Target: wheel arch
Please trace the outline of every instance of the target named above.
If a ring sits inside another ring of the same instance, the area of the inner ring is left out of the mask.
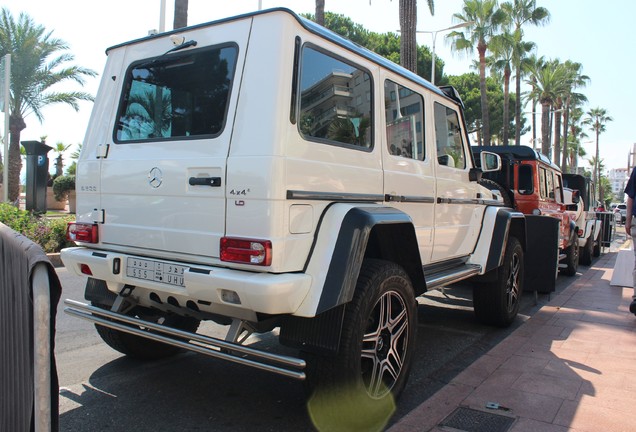
[[[480,237],[470,262],[474,264],[478,264],[482,266],[482,275],[501,266],[504,258],[507,241],[509,236],[512,235],[518,239],[524,251],[527,249],[526,232],[526,221],[523,214],[508,208],[498,207],[488,207],[482,220],[482,226]]]
[[[315,316],[352,300],[361,266],[365,258],[372,258],[395,262],[402,266],[409,276],[417,294],[425,291],[424,276],[414,226],[409,216],[398,209],[378,205],[374,206],[358,206],[337,204],[327,209],[328,214],[324,216],[313,250],[306,267],[306,272],[312,276],[313,281],[311,293],[301,306],[298,315]],[[337,234],[331,230],[337,226]]]

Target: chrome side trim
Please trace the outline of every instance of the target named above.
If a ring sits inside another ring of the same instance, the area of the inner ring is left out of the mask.
[[[374,194],[363,194],[349,193],[327,192],[304,191],[287,190],[287,199],[294,200],[313,200],[328,201],[351,202],[384,202],[384,195]]]

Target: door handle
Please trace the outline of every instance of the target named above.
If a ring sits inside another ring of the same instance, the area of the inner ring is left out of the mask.
[[[189,177],[189,184],[192,186],[200,186],[221,187],[221,177]]]

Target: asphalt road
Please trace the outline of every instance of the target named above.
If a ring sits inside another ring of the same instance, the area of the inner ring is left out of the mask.
[[[194,353],[184,353],[170,359],[151,362],[141,362],[126,358],[103,343],[90,323],[64,314],[61,301],[57,316],[56,355],[60,385],[60,431],[282,431],[314,430],[306,407],[307,399],[301,382]],[[465,287],[452,287],[443,293],[434,291],[419,299],[419,322],[416,358],[407,387],[398,402],[391,424],[408,413],[445,385],[457,374],[513,331],[550,299],[547,295],[540,295],[536,305],[532,293],[523,294],[519,317],[510,328],[500,329],[479,324],[474,318],[471,301],[471,290]],[[63,287],[62,297],[82,301],[85,278],[73,276],[62,268],[57,271]],[[581,267],[575,277],[559,276],[557,282],[557,294],[585,272],[588,267]],[[202,328],[205,333],[220,337],[224,336],[224,327],[206,323]],[[277,345],[274,335],[264,335],[254,342],[268,349]],[[619,232],[615,239],[621,244],[625,236]]]

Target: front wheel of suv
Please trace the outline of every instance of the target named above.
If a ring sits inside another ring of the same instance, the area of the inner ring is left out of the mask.
[[[520,297],[523,291],[524,267],[523,249],[518,239],[510,236],[506,245],[503,265],[494,271],[497,271],[496,279],[492,282],[474,284],[473,293],[473,304],[476,317],[483,323],[503,327],[509,326],[518,314]]]

